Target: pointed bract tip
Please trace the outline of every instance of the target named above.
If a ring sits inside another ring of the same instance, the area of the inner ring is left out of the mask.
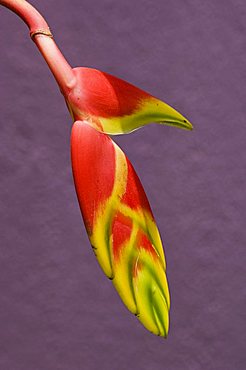
[[[186,119],[183,119],[179,120],[166,120],[159,123],[161,123],[165,125],[177,127],[185,130],[189,130],[189,131],[193,130],[193,125]]]

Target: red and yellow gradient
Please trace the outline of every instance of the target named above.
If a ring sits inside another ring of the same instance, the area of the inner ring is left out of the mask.
[[[164,336],[168,334],[170,301],[166,275],[165,259],[158,230],[144,190],[130,162],[121,150],[106,134],[126,134],[152,122],[179,127],[188,130],[192,129],[191,123],[177,111],[165,103],[131,84],[104,72],[90,68],[72,68],[66,60],[56,44],[47,23],[40,13],[26,0],[0,0],[0,4],[15,12],[28,26],[33,40],[47,63],[57,82],[75,122],[72,131],[72,162],[75,184],[80,206],[90,241],[96,256],[105,274],[110,278],[126,306],[136,315],[146,328],[158,335]]]
[[[90,68],[79,67],[73,69],[76,80],[76,85],[66,98],[67,104],[74,121],[79,120],[85,120],[93,127],[100,131],[110,134],[122,134],[131,132],[149,123],[154,122],[166,125],[176,126],[188,130],[192,129],[192,125],[187,119],[174,109],[165,103],[131,84],[123,80],[101,71]]]
[[[157,227],[145,193],[140,181],[133,167],[121,149],[106,135],[96,130],[85,121],[78,121],[73,124],[71,139],[71,147],[73,174],[79,203],[90,241],[99,263],[106,275],[110,278],[127,308],[138,317],[145,327],[156,335],[167,336],[169,324],[169,315],[170,301],[166,273],[165,259],[161,241]]]

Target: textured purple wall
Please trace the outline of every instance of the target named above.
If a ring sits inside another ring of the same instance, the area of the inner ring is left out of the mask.
[[[27,27],[13,14],[0,7],[0,93],[1,123],[0,148],[0,287],[0,369],[7,370],[139,370],[201,370],[244,370],[246,361],[245,341],[246,271],[245,245],[246,235],[245,220],[246,216],[245,195],[246,138],[245,89],[246,67],[245,32],[246,0],[209,1],[197,0],[116,0],[41,0],[31,1],[46,17],[51,26],[57,42],[73,66],[83,65],[96,67],[125,79],[163,99],[189,117],[195,128],[192,132],[154,125],[116,139],[132,161],[143,182],[159,226],[165,246],[172,301],[170,335],[166,341],[147,332],[125,308],[108,280],[104,277],[90,248],[82,222],[72,180],[69,148],[71,121],[62,98],[52,76],[34,45],[29,39]]]

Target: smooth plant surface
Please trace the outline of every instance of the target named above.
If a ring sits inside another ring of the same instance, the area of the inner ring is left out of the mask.
[[[72,68],[68,63],[56,45],[52,34],[46,22],[37,10],[24,0],[2,0],[0,3],[19,15],[29,27],[30,35],[46,61],[58,84],[73,120],[71,142],[72,166],[76,190],[82,214],[91,245],[99,263],[105,273],[112,281],[122,300],[130,311],[135,314],[145,327],[154,334],[166,337],[169,329],[169,320],[170,298],[166,274],[166,264],[160,236],[146,195],[139,179],[129,160],[122,151],[107,134],[123,134],[131,132],[152,122],[192,130],[192,124],[172,107],[142,90],[124,81],[105,72],[90,68]]]

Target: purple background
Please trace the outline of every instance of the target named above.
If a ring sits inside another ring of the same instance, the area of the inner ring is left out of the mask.
[[[73,66],[92,66],[116,75],[131,82],[168,102],[189,118],[196,129],[192,132],[155,125],[149,126],[130,135],[116,138],[133,163],[145,187],[164,241],[172,300],[170,333],[167,340],[152,335],[126,310],[112,286],[102,273],[90,248],[82,222],[73,184],[70,161],[70,137],[71,121],[65,105],[52,76],[34,45],[29,39],[27,27],[14,15],[0,6],[0,40],[1,44],[0,97],[1,119],[0,152],[0,288],[0,369],[7,370],[116,370],[184,370],[244,370],[246,361],[245,340],[245,274],[246,207],[245,202],[246,128],[245,105],[246,51],[245,46],[246,20],[246,0],[209,1],[199,0],[143,0],[97,0],[34,0],[33,4],[46,16],[59,46]]]

